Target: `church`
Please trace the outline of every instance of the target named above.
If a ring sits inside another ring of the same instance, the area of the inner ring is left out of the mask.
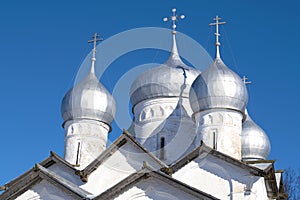
[[[132,106],[133,117],[131,126],[120,135],[112,144],[108,145],[108,135],[112,130],[111,124],[117,111],[114,98],[100,82],[95,73],[96,54],[98,35],[94,34],[90,69],[86,77],[67,92],[62,100],[61,109],[65,134],[65,152],[63,157],[51,151],[50,156],[38,163],[31,169],[1,187],[0,200],[14,199],[19,200],[71,200],[75,199],[96,200],[107,200],[111,199],[126,200],[140,199],[151,200],[201,199],[205,200],[262,199],[286,199],[282,175],[283,171],[274,169],[274,160],[268,160],[271,146],[268,136],[251,118],[247,110],[248,95],[246,86],[247,82],[225,64],[220,53],[220,40],[219,26],[225,24],[217,15],[211,25],[216,27],[216,51],[214,61],[202,72],[184,63],[180,56],[176,41],[176,21],[185,16],[176,14],[176,9],[172,9],[172,16],[163,20],[172,22],[170,37],[172,41],[169,58],[163,63],[139,75],[132,84],[129,92]]]

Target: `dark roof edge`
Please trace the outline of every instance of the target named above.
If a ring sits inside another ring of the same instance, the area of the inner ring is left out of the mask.
[[[79,174],[83,180],[83,181],[87,181],[87,177],[96,169],[100,166],[102,162],[106,160],[106,159],[112,155],[110,154],[117,150],[117,148],[121,147],[122,146],[127,142],[123,133],[120,137],[119,137],[107,148],[93,161],[81,171],[77,171],[77,174]]]
[[[247,170],[254,175],[259,176],[265,176],[266,172],[260,169],[243,162],[225,154],[209,147],[203,142],[201,142],[201,145],[188,154],[170,167],[172,173],[174,173],[180,169],[188,163],[195,159],[200,155],[204,153],[210,154],[211,155],[237,166]]]
[[[76,171],[76,169],[69,163],[55,153],[56,152],[50,151],[50,156],[49,156],[44,160],[39,163],[39,165],[43,166],[43,167],[47,168],[58,162],[59,162],[73,170],[75,173]],[[32,169],[31,169],[19,176],[14,179],[0,188],[5,189],[6,189],[13,185],[25,176],[27,176],[29,172],[30,173]]]
[[[56,185],[56,186],[69,193],[71,192],[74,196],[79,198],[77,199],[88,198],[92,195],[91,194],[63,178],[57,175],[39,164],[36,164],[34,167],[16,179],[18,180],[11,185],[7,186],[6,191],[4,192],[0,195],[0,199],[16,198],[17,196],[22,194],[36,183],[44,179]]]
[[[59,176],[53,172],[49,170],[38,164],[36,164],[35,167],[35,169],[40,171],[43,175],[47,176],[48,181],[49,179],[53,180],[58,183],[62,186],[76,194],[80,196],[80,197],[87,198],[92,195],[92,194],[79,187],[71,182],[65,179],[64,178]]]
[[[50,161],[53,160],[55,162],[59,162],[71,169],[75,172],[76,170],[73,165],[68,162],[53,151],[50,151],[50,157],[47,157],[49,158],[39,163],[41,165],[46,168],[47,168],[52,165],[55,164]]]

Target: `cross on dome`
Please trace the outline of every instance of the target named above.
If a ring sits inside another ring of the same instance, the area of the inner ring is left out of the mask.
[[[91,73],[95,74],[95,69],[94,65],[96,60],[96,49],[97,43],[98,41],[102,41],[103,39],[98,37],[100,36],[96,33],[93,33],[95,34],[91,37],[94,39],[88,41],[88,43],[93,43],[92,57],[91,60]]]
[[[176,42],[176,21],[178,21],[178,18],[183,19],[186,17],[183,15],[178,16],[176,13],[176,9],[174,7],[172,10],[172,16],[163,18],[163,21],[171,21],[172,23],[172,41],[173,39],[172,45],[171,54],[168,60],[171,62],[172,61],[176,60],[181,63],[183,63],[182,62],[179,55]]]
[[[253,82],[247,80],[249,79],[245,76],[243,76],[242,79],[245,85],[250,84]]]
[[[213,23],[208,24],[211,26],[216,26],[216,30],[215,34],[216,38],[216,58],[220,58],[219,46],[221,45],[219,41],[219,35],[220,37],[219,30],[219,25],[222,25],[227,23],[218,21],[222,19],[217,16],[212,20],[217,21]]]
[[[176,8],[173,8],[172,11],[173,15],[168,18],[168,17],[163,18],[164,23],[165,22],[168,21],[172,21],[172,30],[173,28],[172,34],[176,34],[176,26],[177,28],[176,23],[177,20],[178,22],[178,19],[183,19],[186,17],[183,15],[178,16],[176,13]]]

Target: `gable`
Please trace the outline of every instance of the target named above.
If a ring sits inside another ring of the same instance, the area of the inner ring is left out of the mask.
[[[218,199],[208,194],[196,189],[189,186],[181,182],[176,180],[169,176],[163,173],[155,171],[146,165],[144,168],[137,172],[131,175],[103,193],[95,198],[95,200],[120,199],[183,199],[192,199],[215,200]]]
[[[198,200],[200,199],[196,197],[167,183],[157,179],[151,177],[147,179],[145,179],[137,183],[126,190],[121,194],[114,198],[115,200],[134,199],[143,199],[168,200],[178,200],[185,199],[194,200]]]
[[[43,167],[42,165],[36,164],[35,167],[30,170],[10,183],[9,187],[0,195],[0,199],[17,199],[15,198],[24,199],[54,199],[50,197],[56,195],[73,197],[70,199],[80,199],[85,198],[90,196],[91,194],[69,181],[59,176],[52,171]],[[44,198],[40,198],[44,196]]]
[[[253,175],[250,171],[243,166],[241,167],[235,164],[233,164],[208,153],[204,154],[200,154],[193,160],[184,166],[174,173],[172,177],[202,191],[210,194],[218,198],[222,199],[226,199],[237,198],[237,199],[249,197],[255,199],[257,195],[264,197],[268,199],[265,186],[264,178],[262,177]]]
[[[265,182],[265,186],[269,198],[276,198],[285,199],[287,198],[287,194],[284,192],[284,188],[282,180],[282,176],[283,170],[275,170],[274,166],[275,160],[257,160],[255,161],[246,161],[249,165],[258,167],[265,170],[266,174],[264,177]]]
[[[76,185],[82,185],[83,182],[81,180],[79,176],[75,174],[76,172],[76,171],[70,168],[59,162],[57,162],[47,168],[59,176],[71,182]]]
[[[80,178],[76,173],[77,170],[69,163],[54,152],[52,151],[50,152],[50,156],[38,164],[40,165],[55,173],[57,175],[71,182],[76,185],[81,185],[82,183],[81,179]]]
[[[52,199],[59,200],[68,200],[81,199],[80,197],[70,192],[68,193],[60,188],[56,186],[50,182],[46,180],[42,180],[34,184],[34,185],[19,196],[16,199],[16,200],[33,199],[54,200]]]
[[[101,162],[88,176],[87,182],[80,187],[96,195],[98,195],[110,188],[125,178],[143,168],[143,164],[145,163],[155,170],[158,170],[166,166],[159,161],[148,152],[140,146],[131,138],[126,135],[122,135],[119,139],[122,145],[111,144],[116,146],[113,146],[104,153],[104,155],[99,155],[101,156],[109,155],[105,157],[99,158],[99,162]]]

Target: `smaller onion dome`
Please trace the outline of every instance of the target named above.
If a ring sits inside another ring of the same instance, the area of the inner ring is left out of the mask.
[[[116,110],[115,100],[112,96],[106,89],[99,81],[95,74],[95,67],[94,67],[96,60],[96,42],[102,40],[97,33],[95,33],[92,40],[89,41],[89,43],[93,43],[94,47],[92,51],[91,66],[90,72],[82,81],[75,85],[72,89],[67,92],[62,101],[61,108],[61,113],[64,120],[64,123],[69,120],[78,119],[88,119],[100,121],[110,125],[114,118]]]
[[[193,82],[200,72],[197,70],[184,64],[180,57],[177,49],[175,36],[175,32],[173,32],[173,45],[171,53],[169,59],[163,64],[157,67],[151,69],[141,74],[137,78],[133,83],[130,90],[130,97],[133,107],[140,102],[144,100],[149,99],[164,97],[178,97],[189,98],[189,90]],[[185,89],[181,88],[184,84]]]
[[[248,98],[247,90],[241,78],[234,72],[227,67],[223,62],[220,57],[217,57],[212,65],[207,69],[199,75],[192,85],[190,92],[190,100],[191,106],[194,112],[197,112],[209,109],[222,108],[231,109],[243,112],[247,104]]]
[[[269,156],[271,148],[270,142],[268,137],[262,128],[261,128],[251,119],[249,115],[246,110],[246,119],[243,123],[242,128],[242,160],[265,160]]]
[[[94,73],[90,72],[85,79],[76,85],[72,89],[67,92],[62,101],[61,110],[62,116],[65,122],[69,120],[76,119],[90,119],[100,121],[110,125],[114,118],[116,107],[114,98],[112,96],[106,89],[98,80]]]

